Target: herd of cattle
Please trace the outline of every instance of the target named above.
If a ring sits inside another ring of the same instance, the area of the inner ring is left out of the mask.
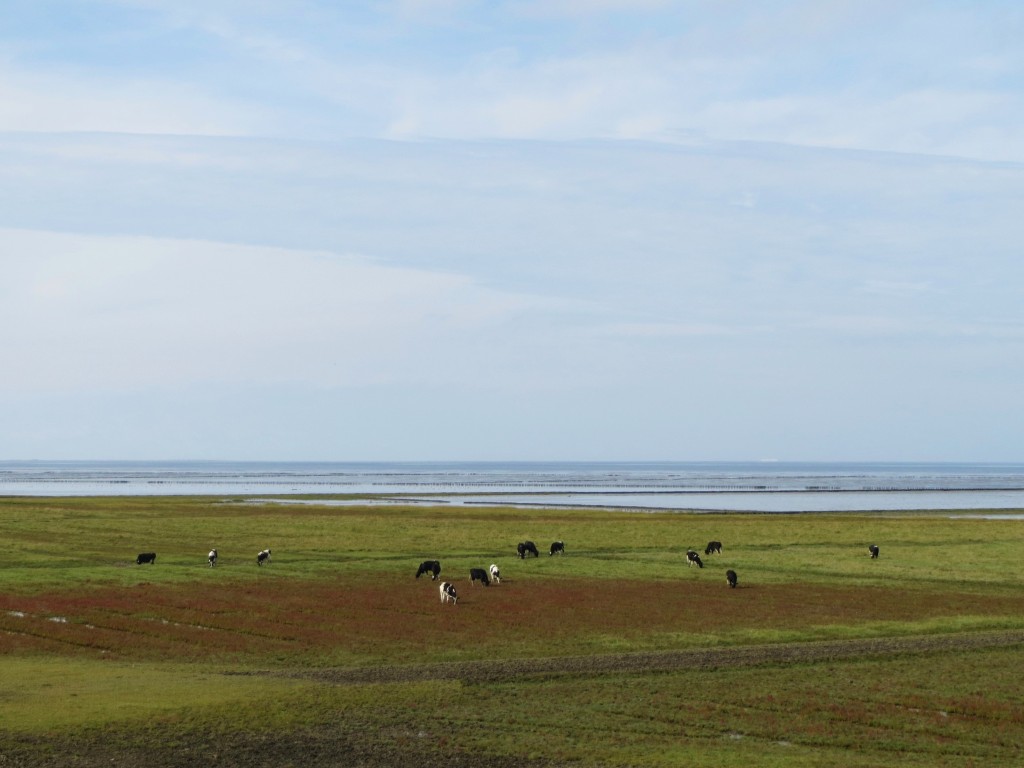
[[[470,584],[479,582],[488,587],[492,582],[501,583],[500,570],[496,564],[491,564],[487,572],[481,568],[470,568]],[[439,578],[441,570],[440,560],[428,560],[421,562],[416,573],[416,578],[429,574],[433,582]],[[439,585],[440,599],[442,603],[457,604],[458,598],[456,587],[453,583],[446,581]],[[520,559],[524,559],[529,554],[539,558],[538,548],[531,540],[517,544],[517,553]],[[687,565],[697,565],[699,569],[704,567],[704,563],[697,551],[691,549],[686,552]],[[710,541],[703,552],[706,557],[723,552],[721,541]],[[735,588],[739,582],[736,570],[728,569],[725,574],[727,583],[730,588]],[[565,553],[564,541],[555,541],[550,546],[549,555]],[[879,547],[872,543],[868,548],[871,559],[877,559],[879,555]]]
[[[474,584],[479,581],[484,586],[501,582],[500,570],[497,564],[491,564],[489,569],[470,568],[470,583]],[[439,578],[441,570],[440,560],[427,560],[421,562],[416,573],[416,578],[429,574],[433,582]],[[445,581],[439,587],[441,603],[449,602],[456,604],[458,600],[457,591],[453,583]],[[517,544],[517,553],[520,559],[525,559],[528,554],[539,558],[539,552],[534,542],[528,540]],[[687,564],[703,568],[704,564],[697,550],[689,549],[686,553]],[[704,549],[705,558],[722,552],[722,545],[720,541],[710,541]],[[156,564],[156,552],[138,553],[136,564]],[[271,552],[269,548],[256,553],[256,563],[259,567],[271,561]],[[551,543],[548,554],[552,556],[556,554],[565,554],[565,543],[559,540]],[[738,581],[735,570],[729,569],[726,573],[726,581],[729,587],[736,588]],[[211,568],[217,565],[218,553],[214,548],[208,553],[208,561]],[[877,559],[879,555],[879,547],[872,543],[868,548],[870,558]]]
[[[136,565],[149,564],[155,564],[156,560],[156,552],[138,553],[136,560]],[[259,567],[271,560],[271,549],[265,549],[257,553],[256,558],[256,563]],[[210,567],[216,566],[218,559],[218,553],[216,549],[209,550],[207,558]]]
[[[479,582],[488,587],[491,582],[500,583],[500,570],[496,564],[491,564],[487,572],[481,568],[470,568],[470,584]],[[420,563],[416,573],[416,578],[429,574],[433,582],[439,578],[441,570],[440,560],[428,560]],[[446,581],[439,585],[440,601],[446,603],[457,604],[458,598],[456,587],[453,583]],[[520,559],[525,559],[528,554],[539,558],[539,552],[534,542],[528,540],[517,544],[517,553]],[[703,569],[703,562],[696,550],[688,550],[686,554],[688,565],[696,565]],[[705,549],[705,556],[721,554],[722,544],[718,541],[710,541]],[[557,554],[565,554],[564,541],[553,541],[548,552],[549,556]],[[734,589],[737,585],[737,573],[731,569],[726,572],[727,584]],[[872,557],[877,557],[877,547],[874,547]]]
[[[470,568],[470,584],[480,583],[486,587],[493,583],[500,584],[501,578],[499,566],[492,563],[487,570],[480,568]],[[420,563],[416,574],[416,578],[429,573],[432,581],[437,581],[441,570],[440,560],[428,560]],[[456,605],[458,600],[457,591],[453,583],[445,581],[439,585],[440,599],[442,603],[450,602]],[[520,559],[524,559],[531,554],[535,557],[539,557],[539,551],[534,542],[528,540],[517,544],[517,553]],[[553,541],[549,548],[549,556],[557,554],[565,554],[565,548],[564,541]]]

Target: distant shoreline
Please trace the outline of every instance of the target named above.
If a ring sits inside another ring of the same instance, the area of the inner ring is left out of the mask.
[[[1024,509],[1024,464],[1006,463],[846,462],[254,462],[195,461],[165,462],[41,461],[0,462],[0,496],[16,497],[129,496],[330,497],[406,498],[421,504],[429,497],[439,504],[522,505],[649,510],[772,513],[874,511]]]

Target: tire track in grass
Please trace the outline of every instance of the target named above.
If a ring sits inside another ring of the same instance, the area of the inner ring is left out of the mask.
[[[342,685],[353,684],[412,682],[435,680],[458,680],[465,683],[504,682],[555,676],[596,676],[620,673],[638,673],[798,664],[873,657],[977,650],[1024,645],[1024,630],[877,638],[703,649],[527,659],[491,660],[405,665],[390,665],[359,668],[340,668],[284,673],[271,672],[253,673],[301,678]]]

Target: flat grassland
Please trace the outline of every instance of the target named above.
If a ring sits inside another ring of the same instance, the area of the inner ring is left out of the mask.
[[[45,765],[374,766],[998,766],[1024,763],[1024,521],[952,517],[950,513],[752,515],[620,512],[596,510],[253,503],[244,499],[149,497],[141,498],[0,498],[0,767]],[[458,604],[441,604],[436,581],[414,575],[424,559],[440,559],[443,579],[457,585]],[[500,566],[503,580],[489,587],[469,583],[469,568]],[[535,540],[542,554],[520,561],[515,544]],[[685,551],[699,549],[705,567],[687,566]],[[155,565],[135,565],[136,553],[157,552]],[[549,543],[564,539],[566,555],[547,556]],[[255,554],[271,547],[273,561],[258,568]],[[723,553],[704,557],[704,545],[721,540]],[[739,587],[728,588],[725,570],[738,572]],[[211,547],[221,554],[216,569],[205,561]],[[877,561],[867,557],[872,542],[882,549]]]

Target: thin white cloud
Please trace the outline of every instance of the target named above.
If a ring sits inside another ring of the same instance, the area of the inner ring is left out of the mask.
[[[478,0],[389,0],[383,6],[387,11],[403,21],[412,21],[432,23],[444,22],[453,18],[458,12],[471,8],[476,4]]]
[[[935,288],[929,280],[908,281],[891,281],[878,279],[866,280],[861,289],[864,293],[900,299],[914,298],[934,292]]]
[[[888,151],[969,157],[990,160],[1024,160],[1024,142],[1004,119],[1021,107],[1006,94],[928,89],[904,92],[888,97],[839,92],[812,96],[789,95],[765,99],[722,100],[706,106],[699,111],[694,122],[710,135],[730,139],[757,139],[796,145]]]
[[[474,341],[538,305],[527,299],[486,289],[461,276],[385,266],[360,257],[204,242],[132,237],[101,237],[4,230],[0,266],[0,345],[5,351],[5,373],[0,389],[10,392],[170,389],[203,382],[301,382],[310,386],[348,386],[399,379],[446,378],[445,366],[457,373],[463,365],[437,362],[445,354],[459,354],[462,336]]]
[[[677,0],[514,0],[508,4],[512,13],[533,18],[576,18],[615,13],[624,13],[641,14],[648,11],[665,9],[678,4]]]
[[[1024,102],[1012,85],[1024,62],[1015,44],[1024,16],[1010,11],[969,12],[921,3],[841,2],[822,4],[801,0],[772,4],[598,0],[560,0],[490,4],[460,0],[398,0],[356,9],[319,2],[119,0],[110,4],[110,57],[67,56],[59,40],[5,41],[8,57],[0,83],[0,130],[54,130],[331,137],[558,139],[600,138],[674,141],[682,136],[1024,161],[1024,142],[1017,129],[1024,118]],[[134,44],[118,49],[117,9],[130,10]],[[162,53],[151,61],[137,51],[150,38]],[[610,14],[622,22],[606,27],[594,23]],[[186,54],[178,64],[175,45]]]
[[[29,132],[95,132],[140,134],[245,135],[266,124],[266,115],[257,107],[224,104],[200,87],[155,79],[94,78],[67,72],[26,72],[0,63],[0,131]]]
[[[636,322],[632,323],[621,323],[598,329],[599,334],[613,337],[659,339],[683,338],[722,337],[737,336],[762,332],[768,329],[716,324],[693,324],[657,322]]]

